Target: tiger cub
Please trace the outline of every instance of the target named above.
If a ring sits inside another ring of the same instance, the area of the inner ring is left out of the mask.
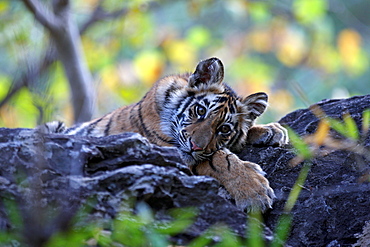
[[[158,81],[138,103],[120,108],[100,118],[84,123],[78,124],[70,128],[65,128],[62,122],[51,122],[40,127],[41,132],[57,132],[72,135],[91,136],[100,137],[118,134],[124,132],[136,132],[147,138],[151,143],[163,146],[174,146],[178,148],[184,161],[195,174],[212,176],[222,184],[235,200],[237,206],[242,209],[253,210],[257,209],[264,210],[271,207],[275,195],[259,165],[251,162],[241,160],[233,153],[241,151],[245,144],[282,145],[288,142],[287,130],[277,123],[273,123],[266,125],[254,125],[254,120],[266,110],[268,97],[265,93],[256,93],[243,98],[237,95],[227,84],[223,83],[224,69],[222,62],[215,57],[199,62],[193,74],[187,74],[168,76]]]

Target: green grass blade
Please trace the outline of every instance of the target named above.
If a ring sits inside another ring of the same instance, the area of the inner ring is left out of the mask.
[[[364,136],[367,132],[368,132],[370,124],[370,108],[366,109],[363,113],[362,124],[362,132]]]
[[[358,128],[355,121],[354,120],[351,116],[352,115],[348,114],[349,113],[345,114],[343,118],[347,131],[347,137],[353,140],[358,140],[359,138],[359,133]]]
[[[288,128],[287,128],[290,140],[290,141],[294,147],[298,152],[300,156],[301,156],[305,159],[309,159],[313,156],[311,151],[308,145],[303,141],[299,135],[295,133],[292,129]]]

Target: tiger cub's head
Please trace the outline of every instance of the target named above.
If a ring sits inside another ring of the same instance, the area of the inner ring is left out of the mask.
[[[239,96],[227,85],[223,83],[224,73],[224,68],[222,62],[216,58],[210,58],[199,63],[196,68],[195,72],[188,77],[187,87],[177,87],[172,84],[173,90],[169,90],[164,108],[164,113],[162,116],[164,123],[164,131],[174,139],[174,142],[181,152],[183,157],[188,164],[194,164],[209,157],[216,151],[225,147],[235,152],[240,150],[246,141],[249,128],[254,124],[254,120],[264,112],[267,106],[267,102],[268,96],[264,93],[256,93],[243,98]]]

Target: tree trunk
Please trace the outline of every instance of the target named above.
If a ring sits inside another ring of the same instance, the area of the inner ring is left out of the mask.
[[[92,82],[93,80],[90,72],[87,67],[84,57],[79,32],[76,24],[72,19],[70,12],[70,0],[53,0],[53,13],[50,13],[50,10],[46,9],[38,0],[23,0],[26,6],[34,15],[36,20],[40,22],[45,28],[49,30],[51,37],[57,47],[58,56],[62,63],[70,86],[72,97],[72,101],[74,112],[74,122],[76,123],[90,120],[92,116],[93,102],[93,91]]]
[[[61,29],[56,32],[52,32],[52,37],[57,49],[61,61],[68,79],[72,96],[72,100],[74,112],[74,119],[75,123],[84,122],[90,120],[92,116],[93,102],[93,90],[92,83],[93,79],[87,67],[82,47],[80,36],[76,25],[71,18],[69,11],[65,17],[65,26],[61,27]]]

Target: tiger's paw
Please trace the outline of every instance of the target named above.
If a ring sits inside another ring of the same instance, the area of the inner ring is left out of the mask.
[[[232,187],[230,193],[234,194],[233,196],[235,200],[237,207],[241,209],[246,209],[249,211],[255,211],[259,210],[264,211],[269,208],[272,208],[273,199],[276,197],[273,190],[270,186],[268,180],[264,177],[264,173],[260,167],[256,164],[250,162],[242,161],[245,168],[244,172],[235,182],[235,186]]]
[[[257,145],[280,146],[287,144],[288,144],[289,139],[288,135],[288,131],[282,126],[278,123],[269,123],[271,124],[262,125],[258,125],[252,126],[248,132],[247,142],[248,144]]]
[[[225,161],[225,156],[228,164],[227,171],[220,171],[223,173],[217,179],[220,181],[235,200],[237,207],[243,210],[254,211],[259,210],[264,211],[267,209],[272,207],[273,200],[275,197],[274,191],[270,186],[268,180],[263,176],[265,175],[260,166],[254,163],[240,160],[235,154],[223,151],[216,152],[213,158],[213,164],[218,168],[222,167],[216,164],[220,164]]]

